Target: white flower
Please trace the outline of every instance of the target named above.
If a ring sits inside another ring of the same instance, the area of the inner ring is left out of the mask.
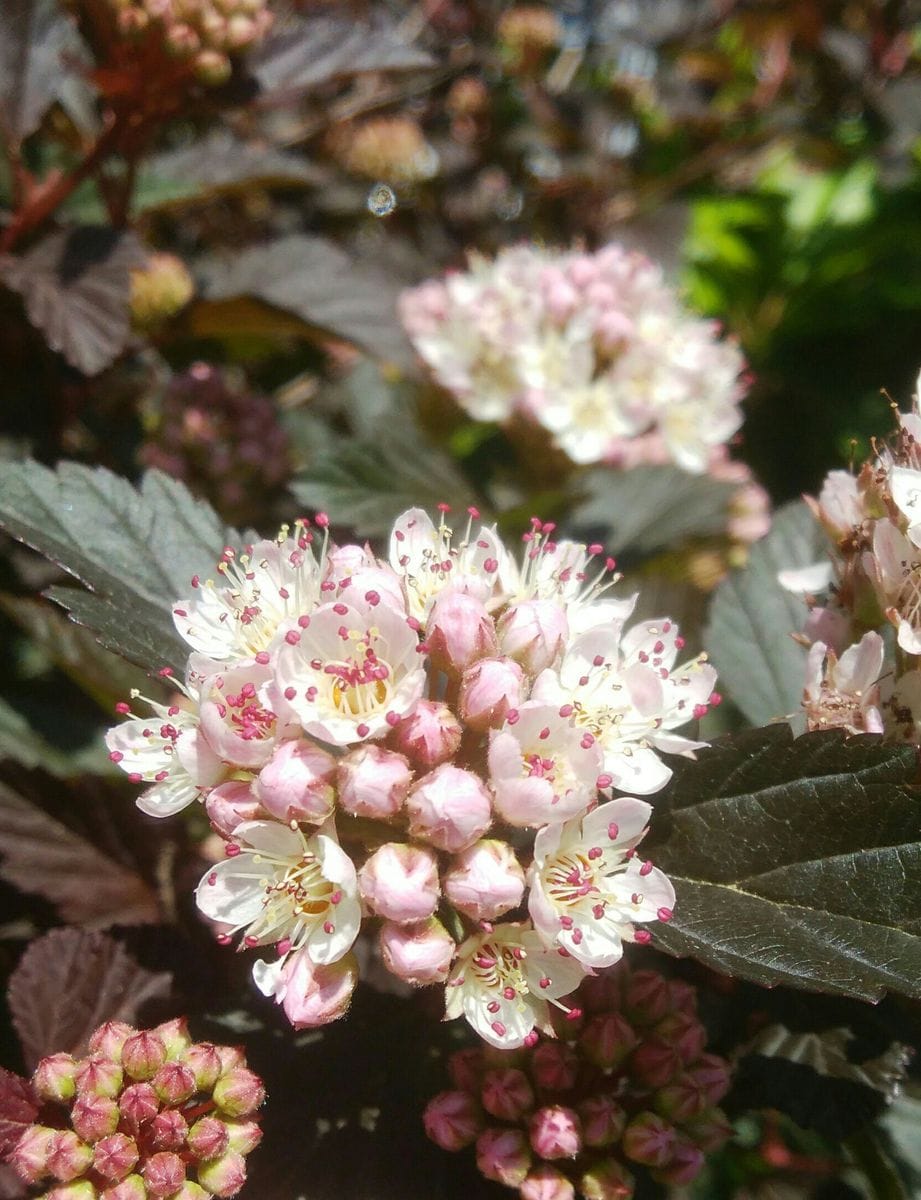
[[[197,695],[190,696],[194,711],[178,705],[167,706],[146,700],[152,710],[149,716],[133,716],[108,731],[105,738],[110,759],[126,771],[134,782],[146,781],[154,784],[137,799],[137,806],[148,815],[159,817],[172,816],[202,797],[203,792],[220,781],[227,771],[219,755],[209,743],[200,726]],[[127,713],[127,704],[119,707]]]
[[[502,1049],[513,1049],[530,1041],[535,1027],[550,1035],[549,1004],[554,1003],[565,1010],[565,1006],[556,1002],[576,989],[585,973],[583,967],[562,949],[548,950],[534,930],[524,924],[498,924],[492,931],[474,934],[461,945],[446,990],[446,1019],[453,1019],[463,1014],[476,1031],[490,1044]]]
[[[392,569],[403,579],[409,614],[423,625],[438,594],[447,587],[470,594],[484,603],[504,590],[511,565],[508,553],[495,531],[482,526],[474,533],[472,523],[478,514],[471,508],[464,536],[455,544],[452,528],[446,523],[443,513],[437,527],[423,509],[409,509],[396,519],[390,539],[389,557]]]
[[[355,596],[355,603],[338,602],[322,605],[285,634],[275,662],[275,687],[308,735],[336,745],[348,745],[381,735],[411,711],[423,693],[425,674],[418,636],[404,614],[395,610],[378,597],[373,603]]]
[[[892,499],[900,511],[908,520],[907,536],[916,547],[921,545],[921,470],[896,466],[889,472],[889,483]]]
[[[866,732],[883,733],[883,725],[880,709],[879,679],[882,671],[885,654],[883,639],[873,631],[865,634],[859,643],[850,646],[839,658],[824,642],[816,641],[810,649],[807,661],[807,673],[803,702],[809,729],[843,727],[854,733]]]
[[[921,558],[918,550],[889,520],[880,519],[874,527],[872,552],[867,552],[863,558],[864,568],[874,585],[885,609],[886,618],[896,626],[898,645],[908,654],[921,655]]]
[[[221,581],[193,579],[193,595],[173,605],[173,618],[178,632],[190,646],[216,662],[230,662],[252,658],[267,651],[282,623],[291,617],[310,612],[320,600],[321,571],[311,548],[312,535],[303,524],[297,523],[294,538],[287,537],[287,528],[283,528],[277,541],[257,541],[247,553],[238,555],[228,547],[218,565]]]
[[[603,771],[615,788],[647,795],[662,789],[672,774],[656,751],[689,755],[704,744],[673,733],[674,729],[704,714],[711,697],[717,673],[700,658],[677,668],[674,661],[683,643],[676,626],[668,619],[640,624],[623,636],[618,623],[590,629],[572,642],[558,670],[547,670],[536,679],[531,699],[559,705],[561,714],[572,718],[578,728],[598,740],[603,752]]]
[[[637,921],[669,920],[676,899],[673,887],[665,874],[631,853],[647,831],[651,805],[629,796],[605,803],[583,818],[543,828],[536,837],[533,864],[529,873],[529,912],[537,930],[549,945],[559,944],[587,968],[609,967],[623,956],[623,942],[634,940],[633,926]]]
[[[308,838],[302,830],[271,821],[250,821],[237,826],[226,858],[208,870],[196,889],[196,903],[205,916],[225,927],[224,938],[243,931],[243,945],[248,948],[276,943],[281,956],[278,964],[261,964],[253,971],[258,981],[266,982],[266,971],[278,970],[286,954],[305,950],[313,964],[324,965],[336,962],[349,951],[358,933],[361,917],[356,871],[350,859],[338,845],[331,822]]]

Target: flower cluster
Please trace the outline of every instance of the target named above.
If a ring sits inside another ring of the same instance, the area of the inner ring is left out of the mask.
[[[628,1200],[634,1193],[636,1172],[648,1171],[656,1182],[684,1186],[698,1175],[706,1153],[719,1147],[730,1134],[728,1121],[717,1106],[730,1087],[729,1064],[705,1050],[706,1032],[697,1018],[695,989],[680,980],[668,980],[653,970],[627,971],[624,965],[583,983],[575,997],[585,1014],[561,1028],[562,1039],[512,1053],[480,1048],[455,1052],[448,1065],[454,1088],[432,1098],[423,1117],[429,1137],[446,1150],[457,1151],[474,1145],[478,1167],[485,1177],[519,1191],[522,1200],[572,1200],[577,1193],[586,1200]]]
[[[58,1053],[41,1060],[31,1082],[40,1105],[40,1122],[26,1128],[8,1158],[25,1183],[46,1187],[43,1200],[200,1200],[236,1196],[246,1180],[245,1156],[262,1140],[256,1114],[266,1096],[260,1079],[247,1067],[241,1048],[192,1041],[183,1020],[174,1020],[151,1030],[136,1030],[118,1020],[105,1023],[92,1034],[85,1058]]]
[[[702,657],[679,665],[682,637],[668,618],[626,626],[636,598],[612,599],[613,564],[598,547],[553,540],[553,527],[533,519],[520,564],[472,509],[461,537],[420,510],[409,510],[393,525],[387,561],[364,546],[331,544],[324,513],[238,554],[227,548],[213,580],[194,579],[191,595],[174,606],[176,628],[192,649],[181,697],[147,715],[132,715],[106,737],[111,758],[147,789],[137,803],[148,815],[171,816],[201,797],[214,829],[226,840],[225,857],[205,873],[196,893],[199,907],[227,940],[240,933],[244,948],[274,947],[275,957],[254,964],[255,983],[280,1003],[296,1028],[331,1021],[346,1009],[357,977],[352,947],[365,917],[378,921],[381,958],[389,970],[412,985],[446,982],[448,1017],[464,1015],[485,1039],[500,1047],[532,1042],[585,974],[620,960],[625,942],[650,940],[637,923],[670,919],[675,894],[667,878],[637,853],[652,807],[642,798],[663,788],[671,773],[664,755],[691,755],[701,744],[676,731],[716,702],[715,673]]]
[[[269,29],[272,19],[266,0],[108,0],[119,31],[123,37],[158,45],[173,59],[190,65],[198,80],[207,84],[222,84],[231,73],[231,56],[260,41]]]
[[[697,473],[707,470],[714,449],[723,445],[740,426],[743,358],[733,342],[717,340],[715,323],[688,315],[654,263],[613,243],[594,254],[553,252],[526,245],[502,251],[493,262],[473,255],[468,270],[424,283],[402,295],[401,316],[415,347],[440,382],[475,419],[507,422],[516,415],[546,428],[563,451],[576,463],[603,461],[616,464],[665,460]]]
[[[921,740],[921,468],[921,398],[916,396],[912,412],[896,412],[896,429],[888,442],[875,443],[874,453],[856,474],[839,470],[829,473],[817,499],[807,500],[830,541],[830,558],[803,569],[780,572],[782,584],[806,596],[810,611],[800,640],[809,646],[803,704],[809,729],[841,727],[853,732],[875,732],[915,742]]]
[[[329,149],[346,170],[353,174],[400,185],[412,185],[429,179],[438,172],[439,162],[437,151],[426,139],[421,126],[410,116],[401,114],[389,116],[371,116],[356,124],[344,123],[337,126],[329,138]]]
[[[268,397],[247,387],[240,376],[199,361],[168,381],[149,416],[149,434],[139,453],[144,465],[157,468],[204,491],[219,512],[231,523],[251,518],[258,507],[252,497],[259,497],[268,509],[276,498],[290,471],[287,436],[278,419],[276,407]]]

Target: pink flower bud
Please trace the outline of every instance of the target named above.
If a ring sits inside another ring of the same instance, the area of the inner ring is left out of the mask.
[[[229,1145],[229,1133],[225,1122],[214,1116],[207,1115],[200,1118],[190,1129],[187,1138],[188,1149],[195,1158],[203,1161],[218,1158],[226,1151]]]
[[[117,1062],[94,1054],[91,1058],[82,1060],[77,1066],[75,1074],[76,1089],[79,1095],[92,1095],[115,1099],[120,1094],[124,1079],[122,1068]]]
[[[535,1083],[542,1091],[553,1092],[565,1092],[575,1086],[578,1075],[579,1059],[574,1049],[564,1043],[556,1041],[546,1041],[535,1047],[532,1058],[531,1073]]]
[[[519,1187],[524,1180],[533,1159],[525,1135],[521,1130],[508,1128],[488,1128],[479,1135],[476,1144],[476,1159],[478,1168],[485,1177],[512,1188]]]
[[[80,1140],[77,1134],[68,1130],[58,1132],[49,1149],[47,1166],[51,1175],[60,1182],[68,1182],[84,1174],[92,1166],[93,1156],[93,1149]]]
[[[119,1098],[119,1108],[128,1131],[136,1133],[155,1117],[160,1107],[159,1099],[150,1084],[141,1083],[128,1086]]]
[[[199,1184],[190,1180],[186,1180],[181,1187],[169,1200],[211,1200],[210,1194]]]
[[[168,1060],[177,1059],[192,1043],[192,1039],[189,1033],[186,1017],[178,1017],[162,1023],[151,1031],[164,1042]]]
[[[590,1147],[602,1147],[616,1144],[621,1139],[626,1119],[624,1110],[609,1093],[602,1093],[587,1098],[578,1104],[577,1108],[582,1124],[584,1143]]]
[[[674,1011],[658,1022],[653,1031],[656,1037],[673,1046],[684,1064],[690,1064],[697,1060],[705,1048],[707,1037],[706,1030],[694,1015]]]
[[[483,1116],[479,1105],[473,1097],[464,1091],[445,1091],[436,1095],[427,1105],[423,1117],[426,1135],[444,1150],[457,1151],[471,1145],[483,1127]]]
[[[89,1180],[82,1179],[60,1184],[45,1193],[43,1200],[97,1200],[97,1192],[94,1186]]]
[[[647,1111],[642,1112],[632,1119],[625,1131],[622,1141],[623,1151],[629,1159],[653,1168],[663,1168],[671,1159],[675,1144],[676,1135],[674,1127],[656,1114]]]
[[[130,1078],[141,1081],[150,1080],[166,1060],[166,1045],[153,1031],[140,1031],[125,1040],[122,1050],[122,1065],[126,1073]]]
[[[32,1077],[33,1088],[41,1099],[62,1103],[69,1101],[74,1096],[76,1089],[76,1081],[77,1063],[70,1054],[58,1053],[41,1059]]]
[[[178,1062],[166,1062],[156,1073],[151,1082],[154,1089],[158,1096],[164,1104],[177,1105],[190,1098],[197,1091],[195,1077],[192,1070]]]
[[[580,1044],[587,1059],[598,1067],[606,1070],[618,1067],[635,1048],[637,1040],[633,1029],[621,1015],[614,1011],[594,1016],[586,1024],[580,1036]]]
[[[631,1061],[630,1074],[640,1083],[651,1088],[662,1088],[682,1071],[683,1064],[675,1049],[668,1044],[657,1039],[651,1039],[641,1044],[634,1052]]]
[[[432,663],[456,679],[471,665],[482,658],[497,656],[498,650],[495,626],[483,603],[475,596],[448,587],[439,593],[431,609],[426,625],[426,638]]]
[[[265,809],[280,821],[287,822],[294,820],[320,825],[331,816],[335,805],[335,789],[336,759],[313,742],[303,739],[293,739],[277,744],[272,756],[260,772],[253,786],[254,793]]]
[[[609,1158],[601,1161],[583,1173],[579,1182],[579,1191],[585,1200],[631,1200],[634,1194],[635,1186],[633,1178],[623,1165],[613,1159]]]
[[[483,1048],[479,1046],[475,1046],[456,1051],[450,1057],[448,1061],[448,1073],[456,1088],[465,1091],[478,1094],[481,1086],[481,1079],[485,1068]]]
[[[196,1091],[210,1091],[216,1082],[222,1070],[221,1059],[215,1047],[209,1043],[194,1043],[183,1051],[179,1061],[192,1072]]]
[[[532,679],[543,670],[554,665],[563,653],[569,633],[568,623],[564,609],[551,600],[531,599],[510,606],[498,621],[499,644],[503,653],[517,662]]]
[[[693,985],[679,979],[669,979],[666,984],[669,1012],[678,1012],[697,1017],[697,990]]]
[[[244,1048],[240,1046],[216,1045],[214,1048],[219,1057],[221,1065],[220,1073],[223,1074],[235,1067],[246,1065],[246,1058]]]
[[[669,1120],[683,1125],[686,1121],[699,1115],[707,1107],[707,1101],[702,1089],[687,1076],[679,1076],[673,1082],[658,1090],[653,1097],[653,1106],[658,1113]]]
[[[359,884],[362,897],[375,913],[398,923],[407,924],[425,920],[435,912],[440,894],[437,857],[430,849],[399,843],[387,843],[376,850],[369,858],[359,872]]]
[[[413,986],[424,986],[428,984],[444,982],[447,978],[456,950],[456,944],[442,924],[434,918],[411,925],[400,925],[386,921],[380,929],[380,950],[385,967],[393,974]]]
[[[150,1132],[150,1139],[152,1146],[158,1150],[179,1152],[184,1146],[188,1130],[188,1125],[181,1112],[176,1109],[166,1109],[157,1114],[151,1123]]]
[[[530,1171],[521,1185],[519,1193],[521,1200],[575,1200],[575,1191],[573,1185],[558,1169],[547,1164],[540,1164]]]
[[[621,1004],[621,989],[622,973],[618,970],[605,970],[594,976],[586,977],[580,987],[580,1007],[589,1014],[604,1012],[619,1008]]]
[[[461,725],[448,706],[440,702],[422,699],[418,701],[412,712],[395,726],[389,740],[393,749],[406,756],[415,768],[425,771],[453,757],[459,747],[463,731]]]
[[[114,1100],[104,1097],[87,1095],[76,1098],[73,1106],[70,1119],[74,1130],[84,1142],[94,1143],[116,1131],[120,1117],[119,1107]]]
[[[235,1067],[221,1076],[213,1090],[213,1100],[221,1112],[233,1117],[246,1116],[256,1111],[264,1102],[265,1092],[261,1079],[250,1069],[243,1067]]]
[[[104,1058],[119,1059],[125,1040],[136,1032],[133,1027],[121,1021],[108,1021],[97,1028],[91,1036],[88,1043],[88,1049],[90,1053]]]
[[[718,1104],[728,1092],[731,1084],[731,1069],[726,1060],[712,1054],[704,1053],[688,1068],[687,1077],[703,1090],[708,1106]]]
[[[141,1176],[133,1173],[111,1187],[105,1189],[100,1195],[100,1200],[147,1200],[148,1194]]]
[[[218,1158],[198,1166],[198,1181],[207,1191],[220,1198],[235,1196],[239,1192],[246,1180],[246,1166],[244,1156],[230,1150]]]
[[[652,1025],[663,1018],[669,1010],[668,983],[659,973],[651,970],[634,971],[628,978],[624,990],[623,1009],[628,1018],[637,1025],[643,1027]]]
[[[159,1152],[148,1158],[142,1166],[143,1179],[149,1195],[156,1198],[169,1196],[176,1192],[185,1180],[186,1176],[184,1161],[176,1154],[169,1152]]]
[[[698,1116],[684,1123],[684,1133],[707,1154],[721,1148],[732,1135],[732,1127],[720,1108],[712,1108],[706,1110]]]
[[[105,1179],[117,1183],[130,1173],[138,1162],[139,1152],[134,1139],[123,1133],[117,1132],[100,1140],[94,1148],[93,1169]]]
[[[518,1122],[534,1105],[534,1093],[530,1083],[524,1072],[515,1068],[494,1068],[485,1073],[482,1080],[481,1097],[483,1108],[491,1115],[499,1119],[513,1123]]]
[[[535,1112],[530,1121],[529,1132],[531,1145],[538,1156],[546,1160],[552,1160],[575,1157],[582,1148],[582,1136],[581,1123],[578,1115],[573,1109],[561,1105],[545,1106]]]
[[[704,1155],[700,1149],[685,1139],[678,1139],[674,1145],[671,1157],[666,1166],[655,1171],[654,1176],[656,1181],[675,1186],[685,1186],[698,1176],[704,1165]]]
[[[480,778],[475,773],[444,763],[423,777],[410,792],[406,804],[409,817],[411,836],[422,838],[442,850],[458,852],[471,845],[487,831],[491,820],[491,803],[489,794]]]
[[[527,696],[524,690],[524,674],[521,667],[510,658],[486,658],[469,667],[464,673],[459,694],[458,709],[462,722],[480,733],[501,726],[510,710],[517,709]]]
[[[512,848],[503,841],[488,839],[476,842],[458,855],[452,867],[444,877],[443,888],[446,897],[454,907],[475,921],[494,919],[520,904],[524,893],[525,880],[523,870]]]
[[[352,815],[387,820],[396,815],[401,809],[412,781],[412,773],[407,760],[403,755],[387,750],[375,743],[369,741],[340,758],[337,769],[338,801],[341,807]]]
[[[39,1125],[30,1125],[24,1129],[9,1156],[9,1162],[21,1179],[30,1184],[38,1183],[49,1174],[49,1162],[58,1131]]]
[[[255,795],[250,781],[230,780],[213,787],[205,798],[205,808],[211,824],[215,831],[226,838],[232,837],[237,826],[243,822],[258,819],[264,816],[264,810]]]
[[[327,1024],[344,1015],[348,1008],[358,979],[357,961],[351,953],[334,963],[322,966],[313,964],[304,950],[289,957],[284,969],[287,986],[283,1000],[283,1009],[294,1029],[313,1028]],[[231,1116],[243,1116],[243,1112],[230,1112]]]
[[[263,1135],[260,1127],[255,1120],[246,1118],[232,1119],[228,1118],[223,1123],[228,1136],[228,1148],[242,1155],[247,1155],[261,1143]]]

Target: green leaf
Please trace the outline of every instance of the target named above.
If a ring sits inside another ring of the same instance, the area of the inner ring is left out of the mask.
[[[414,357],[397,315],[398,282],[353,260],[343,251],[326,239],[293,233],[262,245],[251,246],[230,256],[215,257],[203,266],[203,293],[208,299],[222,300],[249,294],[294,314],[315,327],[356,343],[379,358],[408,367]]]
[[[738,489],[738,485],[690,474],[674,466],[641,466],[625,471],[603,468],[591,470],[577,479],[575,486],[585,498],[574,510],[571,520],[576,529],[593,529],[612,554],[622,553],[627,550],[649,553],[688,539],[726,532],[729,502]]]
[[[746,568],[733,573],[716,588],[704,640],[707,651],[718,671],[723,689],[753,725],[761,725],[799,713],[804,683],[805,657],[803,649],[792,640],[791,634],[801,629],[807,613],[802,599],[784,589],[778,581],[778,571],[806,566],[826,556],[825,537],[806,505],[798,500],[777,510],[770,533],[752,548]]]
[[[674,780],[657,804],[653,858],[671,877],[678,893],[673,922],[655,927],[657,944],[673,954],[693,956],[718,971],[764,985],[781,984],[875,1001],[888,989],[921,998],[921,795],[915,786],[917,751],[909,745],[884,745],[871,736],[846,739],[840,730],[809,734],[795,740],[787,725],[738,734],[700,753],[698,762],[676,760]]]
[[[54,471],[30,461],[20,464],[0,463],[0,526],[62,567],[89,590],[56,585],[47,595],[68,610],[74,620],[94,631],[103,645],[151,671],[165,665],[182,672],[189,653],[174,630],[170,609],[173,602],[187,593],[193,574],[208,575],[225,545],[240,541],[240,534],[223,526],[209,505],[193,498],[182,484],[157,471],[148,472],[138,490],[108,470],[64,462]]]

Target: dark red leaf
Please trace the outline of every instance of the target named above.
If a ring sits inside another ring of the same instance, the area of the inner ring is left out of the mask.
[[[29,1081],[0,1067],[0,1157],[5,1156],[16,1144],[24,1128],[33,1123],[38,1115],[39,1105]]]

